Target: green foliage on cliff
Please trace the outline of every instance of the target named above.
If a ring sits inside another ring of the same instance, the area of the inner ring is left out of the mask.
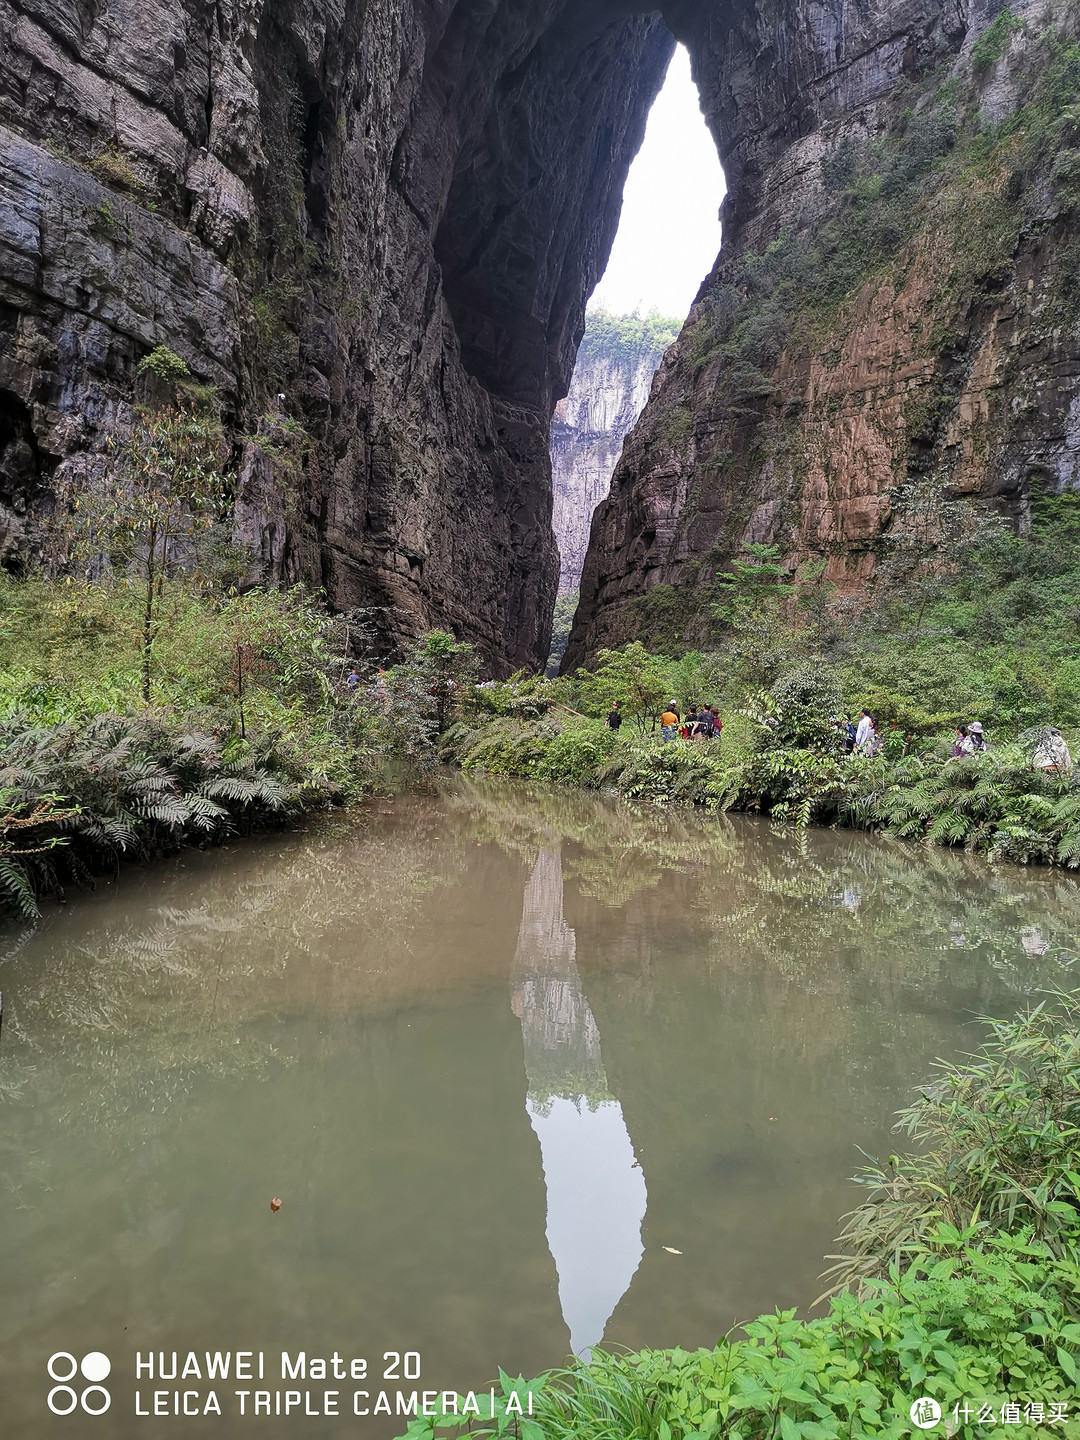
[[[976,73],[986,70],[995,63],[1004,53],[1011,37],[1015,32],[1022,29],[1022,25],[1012,13],[1009,7],[1001,10],[992,23],[976,42],[971,53],[971,64]]]
[[[642,316],[638,310],[628,315],[616,315],[600,304],[589,308],[586,318],[586,330],[578,353],[580,361],[611,359],[624,363],[635,364],[644,359],[659,358],[678,337],[683,322],[673,317],[665,317],[653,310]]]

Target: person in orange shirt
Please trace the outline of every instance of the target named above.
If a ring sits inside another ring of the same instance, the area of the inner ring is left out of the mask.
[[[677,736],[680,716],[679,718],[674,699],[661,717],[661,732],[664,740],[674,740]]]

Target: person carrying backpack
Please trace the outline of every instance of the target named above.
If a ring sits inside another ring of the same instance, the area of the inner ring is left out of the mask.
[[[985,752],[988,748],[981,723],[977,721],[971,723],[968,729],[968,734],[963,743],[963,752],[965,756],[977,755]]]

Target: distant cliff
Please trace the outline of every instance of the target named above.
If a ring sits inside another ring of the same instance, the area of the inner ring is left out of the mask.
[[[559,594],[568,594],[578,587],[588,541],[590,520],[597,505],[607,494],[626,434],[631,430],[648,399],[650,386],[666,349],[674,342],[682,325],[677,320],[656,316],[615,316],[600,308],[590,310],[569,394],[555,409],[551,443],[554,501],[553,525],[561,558]]]

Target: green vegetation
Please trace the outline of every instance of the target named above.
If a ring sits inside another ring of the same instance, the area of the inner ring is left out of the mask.
[[[38,899],[113,870],[120,861],[169,852],[188,842],[203,845],[343,801],[375,784],[388,759],[431,766],[436,736],[449,722],[457,688],[473,675],[472,651],[438,630],[422,637],[399,665],[380,672],[371,614],[331,615],[303,589],[237,591],[167,566],[155,578],[149,702],[146,697],[144,548],[128,570],[91,581],[0,578],[0,908],[35,916]]]
[[[222,471],[226,447],[220,424],[212,415],[180,407],[140,416],[113,452],[113,461],[101,474],[73,471],[57,492],[57,533],[64,557],[92,569],[101,565],[140,571],[142,606],[141,687],[144,704],[150,701],[154,643],[159,629],[158,613],[167,572],[181,554],[189,562],[197,553],[196,538],[224,516],[226,501]],[[157,377],[179,378],[188,368],[170,352],[156,350],[143,363]]]
[[[143,358],[137,367],[137,373],[140,377],[150,373],[160,380],[175,384],[189,377],[191,371],[184,360],[167,346],[158,345]]]
[[[588,309],[585,332],[578,354],[579,361],[612,356],[634,363],[645,356],[662,354],[678,337],[683,324],[678,318],[661,316],[654,310],[643,316],[637,311],[630,315],[614,315],[601,304]]]
[[[975,44],[971,53],[972,69],[977,73],[984,71],[993,65],[1005,53],[1012,35],[1023,28],[1021,23],[1006,6],[1001,10],[992,23]]]
[[[1080,498],[1070,494],[1038,500],[1026,537],[984,517],[976,531],[959,530],[954,556],[902,545],[882,563],[876,606],[857,612],[837,604],[816,565],[786,573],[773,547],[755,545],[709,588],[710,645],[675,657],[653,651],[640,641],[598,653],[592,668],[552,681],[521,675],[467,705],[442,742],[442,756],[467,770],[616,791],[635,801],[696,804],[713,811],[750,810],[803,826],[813,821],[877,829],[935,844],[958,845],[1010,861],[1080,865],[1080,793],[1069,771],[1043,771],[1032,762],[1051,725],[1060,726],[1075,751],[1080,729]],[[658,736],[658,714],[672,698],[682,715],[706,702],[718,704],[725,724],[721,740],[663,742]],[[882,745],[871,759],[844,754],[844,725],[865,706],[875,716]],[[979,719],[993,740],[986,753],[960,760],[951,757],[955,726]],[[603,721],[615,699],[626,720],[616,737]]]
[[[63,895],[66,884],[88,881],[116,867],[120,858],[141,859],[172,852],[185,843],[206,843],[293,816],[331,792],[319,793],[305,761],[293,746],[264,737],[258,747],[238,744],[198,730],[170,727],[158,719],[101,715],[85,723],[34,728],[16,716],[0,725],[0,907],[27,918],[37,918],[39,895]]]
[[[493,1417],[486,1403],[472,1426],[448,1416],[412,1421],[407,1440],[429,1440],[437,1434],[512,1435],[518,1440],[765,1440],[833,1440],[911,1435],[910,1405],[924,1395],[938,1402],[947,1433],[971,1438],[988,1430],[984,1405],[1009,1432],[1031,1437],[1056,1413],[1064,1434],[1073,1423],[1080,1381],[1080,996],[1058,993],[1053,1010],[1041,1007],[1010,1023],[990,1023],[991,1039],[969,1063],[947,1067],[902,1117],[899,1128],[924,1146],[857,1177],[870,1191],[840,1237],[853,1249],[837,1269],[847,1284],[829,1299],[827,1315],[802,1321],[793,1310],[759,1318],[726,1336],[713,1350],[644,1350],[624,1356],[595,1351],[591,1360],[528,1382],[501,1374]]]

